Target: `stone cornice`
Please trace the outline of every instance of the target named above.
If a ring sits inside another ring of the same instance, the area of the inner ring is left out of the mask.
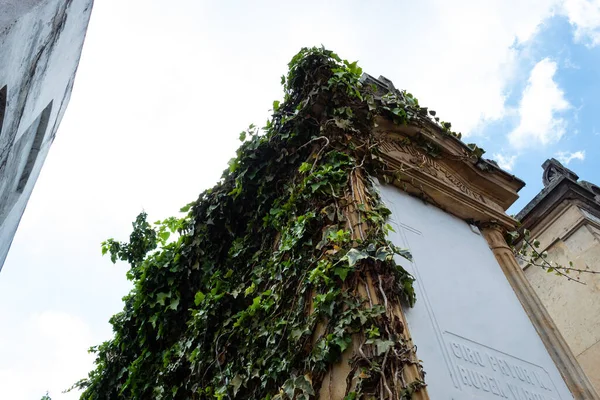
[[[600,204],[596,199],[597,195],[580,183],[566,176],[561,176],[553,181],[547,186],[519,212],[518,217],[522,223],[522,227],[533,231],[538,224],[542,223],[545,218],[566,201],[577,201],[585,209],[591,210],[596,214],[600,213]]]
[[[455,138],[448,136],[433,124],[429,126],[400,126],[381,117],[376,120],[377,126],[373,132],[383,159],[394,177],[394,184],[410,193],[421,197],[459,218],[477,223],[497,223],[508,229],[514,229],[516,222],[504,212],[518,197],[517,191],[523,186],[523,182],[485,161],[473,157],[466,145]],[[434,146],[439,150],[434,157],[421,148],[424,141]]]

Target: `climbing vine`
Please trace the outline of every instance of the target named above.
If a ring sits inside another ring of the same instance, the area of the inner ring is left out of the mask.
[[[568,266],[559,263],[548,258],[548,251],[540,251],[540,241],[531,236],[531,232],[527,229],[519,230],[507,232],[506,236],[506,240],[511,246],[512,251],[517,259],[522,265],[524,269],[532,266],[540,268],[548,273],[553,273],[570,281],[586,285],[581,280],[581,273],[588,274],[600,274],[600,271],[593,270],[588,266],[584,269],[574,267],[573,261],[568,260]]]
[[[422,376],[408,380],[404,374],[406,366],[419,366],[411,345],[402,334],[404,326],[391,310],[402,302],[410,306],[415,302],[412,277],[398,262],[411,256],[387,240],[389,211],[380,200],[372,179],[388,176],[371,134],[377,114],[404,125],[426,119],[438,124],[449,135],[461,137],[407,92],[397,91],[375,97],[375,87],[361,83],[361,68],[322,48],[304,48],[290,61],[288,74],[282,77],[284,100],[273,102],[273,116],[261,130],[252,125],[240,135],[242,144],[218,183],[181,210],[182,216],[150,224],[144,212],[137,217],[128,243],[110,239],[102,244],[102,254],[109,254],[112,261],[123,260],[130,264],[127,276],[135,286],[124,299],[124,310],[111,318],[115,337],[91,349],[96,354],[95,369],[73,387],[83,390],[81,399],[311,399],[323,388],[326,375],[347,350],[354,349],[347,363],[352,367],[344,385],[346,399],[377,398],[407,399],[424,387]],[[478,158],[483,150],[473,147],[473,152]]]

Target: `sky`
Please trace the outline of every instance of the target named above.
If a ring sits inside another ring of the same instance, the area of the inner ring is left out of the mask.
[[[131,288],[125,277],[126,264],[113,265],[100,251],[100,243],[107,238],[127,239],[135,216],[144,209],[153,221],[172,215],[217,181],[239,144],[238,133],[252,123],[263,126],[274,100],[283,98],[279,80],[292,56],[302,47],[323,45],[349,60],[358,60],[366,73],[391,79],[398,88],[406,89],[464,135],[465,142],[476,142],[499,164],[528,183],[509,212],[516,213],[542,188],[542,163],[549,157],[557,158],[584,179],[600,185],[600,122],[594,118],[600,107],[600,0],[525,0],[317,1],[287,2],[283,1],[99,0],[95,4],[71,100],[20,225],[0,278],[0,400],[39,399],[48,390],[53,400],[78,398],[77,393],[60,393],[91,370],[93,358],[86,349],[112,337],[108,318],[122,309],[121,299]]]

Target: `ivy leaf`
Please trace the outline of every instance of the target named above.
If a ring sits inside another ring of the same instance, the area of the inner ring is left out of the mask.
[[[325,185],[325,182],[318,182],[311,184],[311,189],[313,193],[317,191],[321,186]]]
[[[368,258],[369,256],[366,252],[357,250],[356,248],[351,248],[346,254],[344,258],[347,260],[350,267],[354,267],[355,264],[360,260]]]
[[[166,231],[159,233],[159,236],[163,242],[166,242],[169,238],[171,234],[170,232]]]
[[[394,344],[394,342],[390,340],[379,340],[379,339],[374,341],[377,349],[377,353],[378,355],[382,355],[386,353]]]
[[[386,246],[378,248],[376,253],[375,258],[381,261],[386,261],[387,258],[391,256],[391,254],[388,250],[388,247]]]
[[[341,267],[336,267],[334,270],[334,274],[338,276],[339,276],[342,281],[346,281],[345,280],[350,270],[349,268]]]
[[[243,380],[237,373],[234,378],[231,380],[230,385],[233,386],[233,391],[234,397],[236,396],[239,390],[239,389],[243,382]]]
[[[304,162],[300,165],[300,166],[298,170],[300,173],[304,173],[310,171],[310,170],[312,166],[310,163]]]
[[[410,261],[412,261],[412,256],[411,252],[407,249],[396,249],[396,253],[402,257]]]
[[[315,394],[314,390],[312,386],[312,383],[306,375],[302,376],[298,376],[294,381],[294,387],[302,391],[304,395],[306,395],[308,400],[308,396],[314,396]]]
[[[189,212],[189,211],[194,204],[194,202],[187,203],[184,207],[180,208],[180,212],[185,213]]]
[[[254,292],[256,287],[254,281],[251,285],[246,288],[244,293],[246,297]]]
[[[198,291],[195,296],[194,301],[194,302],[196,306],[200,305],[205,298],[207,296],[200,291]]]
[[[336,210],[334,205],[332,203],[321,210],[322,213],[325,214],[330,221],[333,222],[335,218],[335,212]]]
[[[291,379],[289,379],[284,383],[283,388],[283,389],[288,398],[293,399],[294,397],[295,388],[294,381]]]
[[[350,336],[337,336],[333,341],[340,349],[341,352],[344,352],[349,346],[352,340]]]
[[[180,300],[180,299],[181,298],[177,297],[173,299],[172,299],[170,304],[168,308],[173,310],[176,311],[178,307]]]
[[[334,121],[337,127],[341,129],[346,130],[352,126],[352,124],[350,120],[346,119],[334,118]]]
[[[290,337],[294,340],[298,340],[304,335],[310,334],[312,333],[311,330],[306,327],[301,327],[303,328],[298,328],[291,331],[290,333]]]
[[[513,244],[515,240],[519,237],[519,233],[516,231],[509,231],[511,232],[507,232],[508,237],[510,241],[508,244]]]
[[[172,294],[168,293],[161,292],[157,294],[157,303],[158,303],[162,306],[166,305],[165,304],[165,299],[171,297],[171,295]]]
[[[485,150],[479,147],[474,143],[470,143],[466,145],[470,148],[474,157],[479,158],[485,153]]]

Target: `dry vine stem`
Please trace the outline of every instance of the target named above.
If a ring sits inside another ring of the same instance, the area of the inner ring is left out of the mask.
[[[579,276],[575,279],[568,275],[571,271],[579,273],[596,274],[600,274],[600,271],[597,271],[589,269],[586,270],[577,268],[563,266],[557,263],[553,265],[540,253],[536,250],[534,244],[529,240],[523,237],[523,241],[532,249],[536,256],[533,255],[529,256],[522,254],[516,250],[514,252],[516,258],[521,260],[528,264],[541,268],[549,272],[554,272],[570,281],[584,285],[586,285],[586,283],[579,280]],[[541,260],[541,264],[535,262],[535,260]]]
[[[395,333],[404,344],[406,354],[391,354],[390,348],[386,352],[381,367],[378,393],[380,398],[393,400],[400,399],[402,388],[406,388],[408,383],[424,381],[424,374],[418,360],[415,349],[410,336],[406,319],[399,298],[388,299],[384,291],[381,278],[376,271],[364,270],[362,276],[348,282],[354,282],[357,287],[346,289],[357,291],[369,306],[381,304],[385,306],[387,319],[391,328],[395,329]],[[322,386],[317,398],[323,400],[343,400],[347,393],[353,390],[357,383],[357,379],[351,375],[358,372],[351,365],[350,360],[357,359],[370,364],[370,358],[365,353],[363,347],[367,338],[362,334],[355,334],[351,344],[342,355],[342,359],[327,372],[324,381],[331,383]],[[361,240],[366,237],[370,228],[368,220],[363,217],[358,205],[362,204],[367,212],[371,210],[371,203],[364,183],[365,177],[363,168],[356,168],[351,171],[349,179],[351,188],[349,193],[345,194],[345,205],[343,212],[347,222],[347,227],[352,233],[352,240]],[[411,395],[410,400],[429,400],[427,389],[424,385]],[[389,387],[395,388],[395,395]],[[389,371],[385,369],[389,366]]]

